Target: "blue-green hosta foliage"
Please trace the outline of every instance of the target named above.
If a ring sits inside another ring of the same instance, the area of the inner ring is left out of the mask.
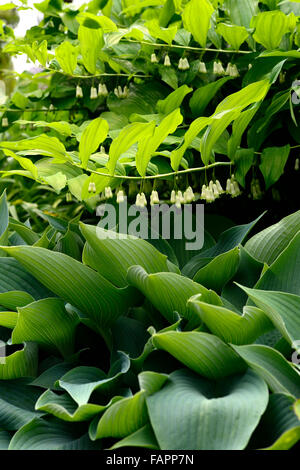
[[[12,176],[25,177],[43,184],[56,193],[60,192],[92,206],[106,187],[129,186],[121,177],[128,175],[140,177],[158,175],[219,162],[232,162],[231,169],[240,185],[250,191],[254,199],[261,199],[262,193],[276,183],[287,168],[298,168],[296,147],[300,145],[298,94],[297,87],[300,38],[300,6],[295,2],[244,0],[237,2],[230,0],[165,0],[148,2],[120,0],[88,1],[77,9],[61,1],[47,1],[34,5],[43,16],[42,23],[26,32],[26,38],[16,39],[11,28],[2,24],[1,39],[6,42],[5,51],[12,55],[24,53],[33,64],[40,66],[39,73],[25,72],[19,75],[14,92],[8,97],[3,80],[0,89],[0,118],[2,174],[10,184]],[[206,180],[198,174],[189,181],[197,192]],[[227,179],[229,173],[220,168],[217,177]],[[128,189],[130,194],[136,194],[139,188],[133,184]],[[164,180],[158,188],[169,196]],[[151,185],[143,191],[151,191]]]
[[[85,223],[70,222],[66,227],[61,219],[49,218],[49,226],[44,233],[35,233],[30,226],[10,219],[5,192],[0,200],[0,306],[0,449],[103,449],[125,447],[160,449],[226,450],[231,449],[290,449],[300,438],[299,404],[300,392],[299,357],[300,317],[300,212],[293,213],[275,225],[253,235],[257,221],[225,230],[216,238],[224,219],[215,219],[216,229],[206,235],[205,248],[184,259],[181,243],[163,244],[161,253],[148,241],[107,232],[107,238],[98,239],[96,227]]]

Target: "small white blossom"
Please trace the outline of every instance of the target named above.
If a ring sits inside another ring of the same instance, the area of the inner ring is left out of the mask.
[[[225,73],[225,71],[221,62],[219,61],[215,61],[213,65],[213,73],[217,75],[224,75]]]
[[[195,197],[193,191],[191,187],[188,187],[185,192],[184,195],[184,203],[189,203],[193,201]]]
[[[105,187],[105,198],[108,199],[113,197],[112,191],[111,187]]]
[[[51,103],[49,107],[49,111],[53,111],[55,109],[53,104]]]
[[[178,65],[178,69],[184,71],[189,69],[190,68],[189,63],[187,59],[188,58],[180,58]]]
[[[158,63],[158,61],[157,57],[155,53],[152,53],[151,56],[151,63]]]
[[[228,63],[226,70],[226,75],[228,75],[235,78],[239,76],[239,72],[236,65],[234,64]]]
[[[114,89],[114,93],[118,98],[123,99],[121,98],[126,98],[128,96],[129,90],[127,86],[124,86],[124,89],[122,90],[121,86],[119,86]]]
[[[167,54],[164,59],[164,66],[169,67],[171,66],[171,62],[168,54]]]
[[[9,123],[8,124],[8,119],[7,117],[3,117],[2,120],[2,127],[8,127]]]
[[[158,203],[160,202],[159,199],[158,192],[154,190],[153,190],[150,197],[150,205],[160,204]]]
[[[216,185],[218,189],[219,193],[219,194],[223,194],[224,192],[224,191],[221,184],[220,184],[219,180],[216,180]]]
[[[138,207],[143,207],[147,206],[147,201],[146,197],[144,193],[140,193],[142,194],[137,194],[136,201],[135,205]]]
[[[88,192],[91,193],[91,192],[95,193],[96,191],[96,184],[94,182],[90,182],[88,188]]]
[[[97,99],[98,94],[97,92],[97,88],[95,87],[91,87],[90,94],[90,99]]]
[[[180,209],[181,207],[182,200],[181,199],[180,195],[177,194],[175,200],[175,204],[176,208]]]
[[[108,91],[106,85],[104,84],[99,83],[98,88],[98,96],[102,96],[106,97],[108,95]]]
[[[124,197],[124,192],[123,190],[119,190],[117,194],[117,203],[121,203],[124,202],[125,198]]]
[[[83,91],[81,87],[82,86],[77,85],[76,88],[76,97],[78,98],[82,98],[83,96]]]
[[[201,199],[206,200],[206,189],[207,189],[206,185],[204,185],[202,186]]]
[[[172,190],[170,200],[171,204],[175,204],[176,200],[176,194],[175,190]]]
[[[299,171],[300,167],[299,158],[297,158],[295,162],[295,171]]]
[[[204,62],[200,62],[199,67],[199,72],[202,73],[207,73],[207,71],[206,64]]]

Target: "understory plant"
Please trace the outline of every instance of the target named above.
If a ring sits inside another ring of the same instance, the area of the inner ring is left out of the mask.
[[[35,233],[29,225],[10,218],[5,193],[1,196],[0,319],[1,350],[0,367],[0,445],[2,449],[34,450],[77,449],[114,449],[122,447],[137,447],[166,450],[289,449],[299,441],[300,435],[299,315],[300,303],[299,264],[300,242],[300,212],[293,213],[276,224],[253,235],[258,220],[239,226],[234,225],[222,232],[222,217],[210,221],[210,232],[206,231],[204,247],[196,253],[184,251],[184,240],[159,240],[154,243],[127,235],[106,231],[106,238],[98,235],[102,228],[81,222],[64,223],[63,219],[49,218],[49,224],[43,233]]]

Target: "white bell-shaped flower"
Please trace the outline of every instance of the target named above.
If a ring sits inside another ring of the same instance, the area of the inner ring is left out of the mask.
[[[164,59],[164,66],[169,67],[171,66],[171,62],[168,54],[167,53]]]

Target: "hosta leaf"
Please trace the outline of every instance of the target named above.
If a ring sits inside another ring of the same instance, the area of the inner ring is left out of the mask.
[[[0,425],[1,429],[10,430],[17,430],[24,425],[36,417],[41,417],[44,413],[35,411],[35,403],[41,393],[37,388],[31,387],[29,385],[28,379],[19,379],[17,380],[10,380],[0,381]]]
[[[208,304],[195,297],[189,300],[189,305],[193,312],[198,315],[201,320],[205,323],[212,333],[227,343],[240,344],[248,344],[253,342],[260,336],[271,329],[273,329],[273,325],[263,311],[255,307],[245,305],[242,316],[221,306]]]
[[[159,449],[159,447],[151,426],[147,423],[145,426],[119,441],[110,448],[110,450],[116,449],[124,447],[138,447],[152,449]]]
[[[125,152],[134,144],[148,138],[153,134],[155,126],[155,122],[143,123],[137,122],[125,127],[120,133],[117,138],[114,139],[110,147],[109,154],[109,160],[107,166],[112,175],[113,174],[118,160],[121,155]]]
[[[0,326],[2,326],[6,328],[10,328],[12,329],[16,326],[18,318],[18,314],[19,313],[15,312],[3,311],[5,312],[0,312]]]
[[[203,263],[203,259],[213,258],[222,254],[228,252],[241,244],[245,239],[251,230],[261,218],[265,214],[263,214],[252,222],[248,224],[237,226],[232,227],[227,230],[221,234],[217,243],[209,249],[202,251],[197,255],[196,255],[186,264],[182,270],[183,274],[189,277],[194,277],[197,272],[207,262]]]
[[[299,315],[300,301],[300,296],[286,293],[253,289],[240,286],[248,295],[249,297],[257,306],[263,310],[270,319],[274,325],[282,334],[289,343],[299,340],[300,336],[300,319]]]
[[[72,75],[76,67],[77,63],[77,48],[72,45],[69,41],[65,41],[59,45],[55,50],[55,55],[63,71],[67,74]]]
[[[265,380],[273,392],[283,392],[295,396],[297,399],[300,395],[300,374],[296,370],[279,352],[272,348],[267,346],[253,344],[244,346],[232,346],[235,350],[253,370]]]
[[[89,433],[92,440],[94,440],[106,437],[114,437],[119,438],[124,437],[136,431],[147,423],[148,418],[145,400],[145,391],[140,391],[131,397],[123,399],[115,403],[108,408],[98,422],[94,422],[91,424]]]
[[[82,428],[74,425],[71,426],[67,423],[57,420],[46,421],[40,418],[41,419],[34,419],[19,429],[10,442],[9,450],[82,450],[95,449],[95,448],[86,437],[82,436]]]
[[[212,379],[218,379],[236,373],[243,371],[246,367],[244,361],[239,358],[236,353],[219,338],[211,334],[200,332],[182,332],[168,331],[170,332],[154,334],[152,338],[153,343],[158,349],[162,349],[166,351],[195,372],[205,377]]]
[[[139,265],[143,267],[148,273],[152,273],[164,271],[169,271],[167,263],[167,257],[158,252],[151,244],[144,240],[130,235],[120,234],[94,226],[81,224],[81,231],[95,254],[95,261],[99,272],[107,279],[119,287],[128,285],[126,279],[127,271],[130,266]]]
[[[70,356],[74,351],[74,341],[75,329],[79,319],[69,313],[64,306],[64,301],[54,298],[40,300],[18,309],[19,314],[17,324],[12,334],[12,340],[13,344],[17,344],[23,341],[34,341],[43,346],[55,352],[58,350],[63,356]]]
[[[102,333],[104,328],[112,323],[122,312],[126,311],[128,307],[132,302],[131,293],[131,289],[117,289],[108,281],[93,270],[70,257],[64,254],[56,252],[52,252],[44,248],[36,247],[19,246],[6,248],[4,249],[15,258],[33,275],[41,282],[59,296],[79,309],[83,315],[91,320],[94,327],[99,327]]]
[[[190,0],[185,7],[182,16],[184,26],[187,30],[191,32],[194,38],[202,47],[206,46],[207,35],[210,25],[210,20],[214,9],[209,0]]]
[[[118,368],[113,375],[107,375],[102,371],[94,367],[79,366],[66,373],[58,382],[59,386],[68,392],[73,399],[79,406],[84,405],[88,402],[91,395],[96,389],[109,390],[112,385],[117,381],[120,375],[126,373],[129,369],[130,363],[128,358],[123,352],[121,356],[121,362]]]
[[[267,228],[255,235],[246,243],[245,247],[250,254],[255,258],[270,265],[280,254],[284,250],[294,237],[300,230],[300,211],[298,211],[284,218],[278,223]]]
[[[9,444],[11,439],[11,435],[7,431],[1,430],[0,431],[0,450],[8,450]]]
[[[109,127],[107,121],[101,118],[97,118],[90,122],[88,126],[84,130],[81,137],[79,145],[79,157],[81,161],[84,168],[86,168],[90,157],[92,153],[96,152],[99,146],[106,138],[108,133]]]
[[[151,423],[161,450],[237,450],[245,448],[268,403],[268,391],[265,382],[250,370],[244,374],[224,379],[217,385],[202,378],[186,370],[179,370],[172,373],[168,382],[159,392],[147,398],[147,404]]]
[[[300,295],[300,280],[298,276],[300,265],[300,230],[295,236],[290,243],[282,252],[278,257],[264,273],[255,286],[256,289],[264,290],[279,291]]]
[[[270,395],[269,403],[266,411],[262,418],[254,435],[254,443],[257,444],[265,450],[288,450],[298,442],[300,438],[300,422],[295,413],[292,407],[295,403],[293,399],[285,394],[277,393]]]
[[[127,278],[129,283],[141,291],[150,301],[161,314],[172,324],[175,319],[175,312],[184,317],[189,317],[187,302],[190,297],[197,294],[201,294],[201,300],[218,304],[220,301],[217,294],[194,282],[189,279],[174,273],[160,273],[148,275],[144,269],[138,266],[134,266],[129,269]]]
[[[157,103],[157,109],[159,113],[163,114],[168,115],[174,111],[178,108],[179,108],[185,96],[193,91],[194,90],[186,85],[183,85],[177,89],[169,94],[164,100],[159,100]]]
[[[288,30],[288,20],[286,15],[282,12],[278,10],[273,11],[264,12],[252,19],[251,24],[255,28],[255,32],[253,37],[258,43],[262,44],[265,48],[270,50],[278,48],[281,42],[283,36]]]
[[[96,63],[98,55],[102,48],[104,44],[103,36],[103,32],[101,28],[94,29],[80,25],[78,32],[78,36],[83,63],[85,67],[90,74],[95,74],[96,70]]]
[[[0,242],[3,246],[4,245],[8,243],[8,233],[9,215],[7,201],[6,195],[6,191],[4,191],[1,196],[0,199]]]
[[[35,405],[35,409],[41,411],[51,414],[64,421],[71,422],[89,421],[96,415],[102,412],[115,401],[123,397],[115,397],[111,402],[106,405],[99,405],[90,403],[79,406],[77,404],[68,394],[59,394],[55,393],[50,390],[46,390],[39,398]]]
[[[145,176],[148,164],[150,160],[157,148],[161,145],[168,135],[173,133],[182,122],[183,118],[180,112],[180,109],[178,108],[165,117],[159,125],[155,128],[152,136],[139,142],[139,146],[138,151],[136,155],[136,164],[138,172],[141,176]]]
[[[237,246],[236,248],[220,255],[215,258],[197,272],[194,277],[193,280],[198,283],[217,292],[219,292],[235,274],[237,270],[239,263],[239,249]]]
[[[243,42],[248,38],[249,34],[245,27],[224,23],[219,23],[217,27],[217,32],[222,35],[226,42],[231,45],[233,49],[238,50]]]
[[[24,343],[20,350],[14,352],[3,357],[1,353],[0,360],[0,380],[5,380],[16,379],[22,377],[34,377],[36,376],[38,361],[37,352],[37,348],[36,344],[32,343]]]
[[[96,418],[91,425],[89,432],[91,439],[93,440],[105,437],[114,437],[118,438],[125,437],[137,431],[146,424],[148,420],[148,416],[146,404],[146,397],[158,391],[164,384],[168,377],[167,375],[154,372],[144,372],[139,375],[140,386],[141,390],[131,397],[124,398],[111,405],[104,413],[97,424]]]
[[[264,177],[266,188],[267,189],[275,183],[280,177],[284,173],[284,168],[288,159],[290,152],[290,145],[287,145],[283,147],[276,147],[268,148],[264,149],[261,156],[261,160],[260,169]]]

